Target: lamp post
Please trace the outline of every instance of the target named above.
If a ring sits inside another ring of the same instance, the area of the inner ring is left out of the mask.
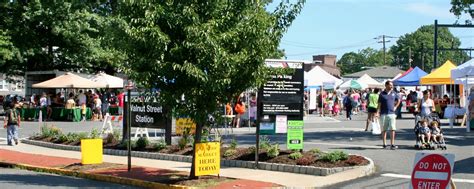
[[[131,172],[131,90],[134,88],[133,83],[134,82],[129,81],[127,86],[125,86],[125,87],[127,91],[127,113],[126,117],[127,127],[127,142],[128,160],[128,172]]]

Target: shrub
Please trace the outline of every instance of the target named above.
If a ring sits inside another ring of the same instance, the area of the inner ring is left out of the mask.
[[[88,139],[88,133],[86,132],[82,132],[78,133],[78,139],[79,141],[83,139]]]
[[[269,145],[271,146],[267,148],[267,156],[273,158],[278,156],[279,154],[279,145],[277,144],[273,144],[275,145]]]
[[[182,135],[182,136],[178,142],[178,146],[180,150],[183,150],[189,143],[193,143],[192,138],[190,134],[191,129],[189,128],[184,128]]]
[[[295,153],[291,153],[289,156],[289,158],[295,160],[300,158],[304,156],[299,152],[293,152]]]
[[[68,137],[67,139],[68,136],[63,134],[60,134],[56,137],[58,137],[57,140],[58,143],[62,143],[68,141]]]
[[[223,156],[225,157],[229,157],[234,155],[238,152],[237,151],[236,149],[227,149],[224,154]]]
[[[53,138],[60,137],[58,136],[62,133],[60,129],[54,126],[49,126],[45,125],[41,127],[41,137],[45,138],[49,138],[49,137]]]
[[[79,141],[79,135],[75,133],[68,133],[67,136],[67,142],[70,143],[77,141]]]
[[[100,139],[101,137],[101,135],[98,129],[94,128],[93,128],[89,136],[90,139]]]
[[[342,151],[334,151],[329,153],[328,153],[321,156],[321,160],[331,162],[335,162],[343,160],[347,160],[348,158],[348,154]]]
[[[129,140],[123,140],[117,147],[124,149],[127,149],[128,141]],[[131,148],[133,149],[137,147],[137,141],[133,140],[131,142]]]
[[[122,133],[117,129],[114,129],[113,132],[114,140],[115,138],[118,142],[120,140],[121,136]]]
[[[144,149],[150,144],[149,140],[145,137],[140,137],[136,143],[136,147],[139,149]]]
[[[259,148],[262,149],[267,149],[271,146],[270,142],[270,138],[269,140],[268,136],[264,135],[260,137]]]
[[[307,166],[313,164],[315,161],[315,157],[313,156],[304,156],[298,159],[296,159],[296,164],[299,165]]]
[[[247,149],[252,153],[255,154],[256,152],[256,147],[255,146],[251,146]]]
[[[316,148],[312,149],[308,152],[310,152],[316,155],[321,155],[322,153],[322,151],[320,149]]]
[[[106,145],[107,144],[114,143],[119,140],[115,137],[115,135],[111,133],[108,133],[104,140],[105,140]]]
[[[161,141],[157,141],[159,142],[154,144],[154,148],[158,151],[162,150],[162,149],[166,148],[167,145],[164,140],[159,140]]]
[[[232,149],[236,149],[237,147],[237,142],[235,138],[235,136],[231,141],[229,148]]]

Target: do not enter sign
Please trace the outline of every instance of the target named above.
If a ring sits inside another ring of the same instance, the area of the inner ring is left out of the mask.
[[[415,162],[413,171],[411,177],[411,188],[416,189],[443,189],[450,188],[449,181],[450,183],[452,171],[454,166],[454,154],[437,154],[417,153],[415,158]]]

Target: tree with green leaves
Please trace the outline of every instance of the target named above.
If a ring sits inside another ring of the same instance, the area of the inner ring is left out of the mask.
[[[67,71],[94,72],[100,70],[110,70],[114,71],[117,63],[123,60],[123,55],[108,45],[108,40],[107,35],[110,32],[105,32],[107,24],[107,17],[94,12],[104,5],[99,2],[95,3],[70,2],[56,1],[51,2],[41,1],[8,1],[0,4],[0,25],[8,31],[8,37],[11,43],[19,51],[18,58],[9,59],[5,63],[0,65],[0,70],[8,76],[23,75],[27,71],[40,71],[57,69]]]
[[[409,65],[409,52],[411,48],[411,60],[412,58],[411,66],[413,67],[418,66],[428,72],[435,67],[433,67],[433,63],[434,33],[434,25],[428,25],[421,27],[414,32],[405,34],[396,41],[396,44],[391,47],[390,50],[394,57],[401,61],[393,61],[392,65],[396,66],[400,66],[404,69],[408,69]],[[438,28],[438,48],[459,48],[461,43],[459,39],[452,34],[447,28]],[[457,51],[439,51],[438,58],[439,61],[438,66],[442,65],[446,60],[450,60],[455,63],[458,64],[465,62],[468,58],[467,52]]]
[[[195,144],[200,141],[203,126],[207,124],[208,115],[217,112],[221,104],[226,103],[247,89],[261,86],[273,72],[263,64],[266,58],[278,56],[278,47],[280,40],[302,8],[305,0],[300,0],[294,4],[283,2],[272,12],[267,12],[266,7],[272,1],[228,1],[224,0],[208,1],[168,0],[170,1],[127,1],[119,4],[117,17],[123,20],[116,24],[124,34],[120,36],[123,43],[120,47],[128,57],[122,68],[130,77],[142,86],[160,89],[160,99],[163,106],[173,110],[175,114],[188,115],[196,124]],[[195,178],[194,157],[190,177]]]
[[[451,0],[451,4],[452,6],[450,10],[450,12],[451,12],[459,18],[462,14],[469,14],[471,18],[472,19],[474,19],[474,1],[472,0]],[[468,24],[471,24],[473,20],[466,20],[467,25]]]
[[[352,52],[346,53],[338,60],[337,65],[340,69],[343,75],[352,73],[357,72],[369,67],[374,67],[383,66],[384,61],[383,58],[383,50],[377,50],[369,47],[356,52]],[[386,52],[386,63],[393,61],[392,55],[388,52]]]

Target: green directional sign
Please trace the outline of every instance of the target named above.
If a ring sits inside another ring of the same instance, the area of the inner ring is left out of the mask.
[[[303,127],[304,125],[303,120],[288,120],[287,140],[287,148],[290,149],[303,149]]]

